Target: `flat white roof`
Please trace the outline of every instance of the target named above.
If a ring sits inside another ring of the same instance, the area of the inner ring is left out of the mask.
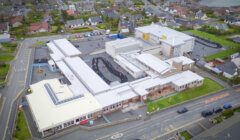
[[[136,55],[137,60],[144,64],[145,65],[149,67],[153,70],[161,74],[171,69],[171,66],[165,62],[156,57],[151,54],[150,54],[144,53],[146,54],[141,54],[137,56]]]
[[[140,47],[142,43],[142,42],[132,37],[127,37],[129,38],[119,39],[115,40],[106,42],[106,46],[110,46],[116,48],[116,49],[118,48],[122,48],[130,46],[135,45]]]
[[[86,93],[90,93],[89,92],[87,89],[74,74],[70,69],[65,63],[66,62],[61,61],[57,61],[59,62],[56,62],[56,64],[60,70],[65,76],[69,81],[72,84],[70,85],[69,86],[69,87],[75,95],[82,95]]]
[[[109,91],[96,95],[95,97],[97,100],[102,106],[103,107],[107,107],[107,106],[115,104],[119,102],[133,98],[137,96],[139,96],[127,85],[123,85],[120,87],[118,87],[114,89],[112,89]]]
[[[56,62],[61,60],[61,59],[65,57],[61,51],[51,42],[47,43],[48,48],[53,52],[50,54],[50,55],[52,59]]]
[[[115,59],[119,61],[121,63],[122,63],[128,68],[135,73],[143,72],[143,71],[127,60],[121,56],[120,55],[116,55],[118,56],[115,56]]]
[[[177,86],[180,86],[185,85],[194,81],[200,81],[204,79],[204,78],[190,71],[184,71],[186,72],[182,72],[179,77],[177,80],[177,78],[171,82]]]
[[[69,57],[76,56],[80,55],[81,53],[73,44],[66,39],[56,39],[58,40],[53,40],[52,42],[65,56],[65,57]]]
[[[70,58],[65,58],[64,60],[66,63],[70,68],[73,72],[79,79],[89,90],[90,91],[94,94],[110,89],[110,86],[98,75],[79,57],[74,57]]]
[[[146,89],[152,88],[158,86],[164,85],[170,83],[172,83],[176,85],[176,86],[180,86],[185,85],[194,81],[198,81],[203,80],[203,78],[195,73],[194,73],[190,71],[185,71],[165,78],[155,77],[157,78],[152,78],[137,82],[131,82],[132,87],[135,88],[140,88],[148,90]]]
[[[149,33],[160,38],[161,41],[171,45],[172,46],[174,46],[182,44],[186,41],[192,39],[194,39],[195,38],[191,36],[178,31],[172,29],[167,27],[161,26],[156,24],[152,24],[150,25],[136,28],[134,29],[144,33]]]
[[[49,84],[55,89],[60,91],[58,92],[63,92],[60,94],[71,93],[70,88],[69,90],[67,86],[63,86],[58,80],[59,79],[52,79],[48,80],[44,80],[40,82],[30,85],[32,92],[33,93],[26,95],[27,102],[28,101],[31,112],[40,132],[56,126],[80,117],[86,115],[90,113],[96,112],[101,110],[101,106],[93,96],[89,93],[85,94],[84,97],[78,98],[59,105],[55,105],[52,101],[45,87],[44,86],[45,84]],[[64,90],[61,89],[64,88]]]
[[[165,60],[165,62],[166,62],[171,65],[172,65],[172,62],[175,61],[180,62],[178,61],[182,62],[183,65],[189,64],[193,64],[195,62],[193,60],[184,56],[179,56],[181,57],[176,57]]]

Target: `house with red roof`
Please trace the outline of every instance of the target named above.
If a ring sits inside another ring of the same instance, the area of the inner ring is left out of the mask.
[[[32,34],[40,32],[46,32],[50,31],[50,27],[48,23],[46,22],[39,22],[37,23],[32,23],[29,28],[29,33]]]
[[[10,25],[13,27],[18,27],[22,25],[23,20],[23,16],[14,16],[16,17],[12,17],[10,20]]]

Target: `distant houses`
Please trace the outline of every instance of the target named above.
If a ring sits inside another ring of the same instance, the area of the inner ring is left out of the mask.
[[[8,33],[9,31],[9,23],[7,22],[2,22],[4,23],[0,23],[0,34],[3,33]]]
[[[34,23],[30,24],[29,31],[30,34],[38,33],[43,32],[49,32],[50,31],[50,27],[48,23],[46,22],[37,22],[39,23]]]
[[[88,20],[89,24],[95,26],[100,23],[103,23],[103,20],[101,16],[93,16],[95,17],[90,17]]]
[[[68,20],[65,25],[66,28],[68,28],[72,29],[81,27],[85,26],[85,23],[83,19],[78,19],[74,20]]]
[[[23,16],[14,16],[16,17],[12,17],[10,20],[10,25],[13,27],[18,27],[22,25],[23,20]]]

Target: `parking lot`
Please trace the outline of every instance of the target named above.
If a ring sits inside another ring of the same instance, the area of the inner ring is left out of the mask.
[[[82,39],[74,40],[70,41],[82,52],[82,55],[87,55],[95,51],[96,51],[100,50],[105,49],[105,42],[108,41],[112,40],[104,36],[99,36],[97,37],[90,37]]]
[[[193,53],[192,51],[191,57],[196,59],[203,60],[203,57],[213,54],[214,54],[219,52],[223,49],[225,48],[217,48],[211,47],[201,44],[197,42],[195,42],[195,44],[193,48]]]

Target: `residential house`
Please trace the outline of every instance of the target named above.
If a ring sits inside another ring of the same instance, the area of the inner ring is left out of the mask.
[[[131,0],[124,0],[124,5],[127,7],[133,7],[134,6],[134,2]]]
[[[94,6],[94,1],[92,0],[82,0],[80,1],[69,1],[68,3],[71,5],[75,5],[77,11],[81,13],[84,12],[91,12],[95,11]]]
[[[132,18],[132,20],[136,21],[140,21],[144,19],[143,15],[141,14],[136,14],[131,16]]]
[[[75,20],[68,20],[65,25],[67,29],[68,28],[77,28],[85,26],[85,23],[83,19],[77,19]]]
[[[75,11],[73,10],[66,10],[67,15],[72,16],[76,15],[75,14]]]
[[[148,6],[146,6],[145,8],[144,6],[144,11],[147,16],[154,16],[155,14],[155,13],[152,7]]]
[[[0,33],[8,33],[9,31],[9,24],[6,22],[2,23],[0,23]]]
[[[230,79],[233,78],[238,75],[237,68],[237,67],[234,62],[227,62],[223,64],[221,64],[216,66],[219,70],[223,72],[223,76],[224,76]]]
[[[112,9],[106,9],[104,10],[103,10],[102,14],[107,16],[107,17],[115,19],[119,19],[120,17],[119,13],[116,11]]]
[[[29,29],[29,33],[32,34],[40,32],[46,32],[50,31],[50,28],[48,23],[46,22],[39,22],[37,23],[33,23],[31,24]]]
[[[57,10],[57,6],[52,5],[44,3],[45,4],[40,3],[36,5],[36,10],[41,12],[42,11],[50,11]]]
[[[134,31],[134,26],[133,22],[124,20],[123,20],[119,22],[119,29],[121,33],[126,34],[127,34]]]
[[[4,33],[5,34],[0,34],[0,43],[5,42],[10,42],[11,41],[10,34]],[[1,47],[0,46],[0,48],[1,48]]]
[[[240,26],[240,18],[239,18],[232,16],[228,16],[226,17],[224,22],[228,24],[230,24]]]
[[[203,10],[199,10],[197,13],[196,11],[195,18],[196,19],[206,20],[207,18],[206,14],[201,11]]]
[[[17,17],[12,17],[10,20],[10,25],[13,27],[18,27],[22,25],[23,20],[23,16],[15,16]]]
[[[227,24],[223,23],[214,23],[210,24],[210,26],[216,29],[221,31],[225,31],[229,30],[229,28]]]
[[[94,17],[90,17],[88,20],[88,21],[90,24],[91,25],[97,26],[96,25],[103,22],[103,20],[101,16],[96,16]]]
[[[187,7],[183,7],[178,5],[173,7],[174,9],[175,11],[176,9],[176,13],[175,14],[181,17],[186,18],[188,15],[188,8]]]
[[[76,8],[74,4],[70,4],[72,5],[69,5],[69,10],[77,11],[76,10]]]

